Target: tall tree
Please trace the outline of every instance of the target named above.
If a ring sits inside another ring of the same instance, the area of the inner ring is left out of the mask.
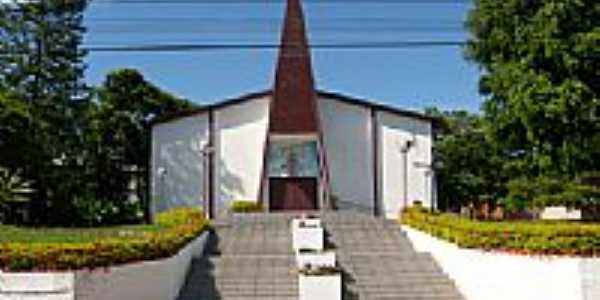
[[[34,201],[37,209],[33,215],[43,221],[49,199],[57,200],[68,199],[72,193],[67,181],[62,177],[66,174],[72,174],[76,171],[70,167],[78,157],[76,153],[81,141],[74,120],[73,104],[80,99],[84,91],[83,82],[84,63],[83,58],[85,54],[80,47],[84,30],[82,26],[83,12],[87,4],[87,0],[46,0],[42,1],[5,1],[0,4],[0,43],[0,86],[15,94],[28,106],[31,116],[23,134],[28,140],[28,160],[24,163],[26,176],[32,178],[38,186],[39,198],[45,201]]]
[[[499,195],[503,193],[504,173],[502,169],[502,160],[497,154],[496,150],[486,134],[486,122],[481,116],[463,111],[454,111],[442,112],[434,108],[426,112],[440,121],[435,136],[434,157],[438,182],[438,207],[444,210],[452,209],[456,210],[463,205],[497,199]]]
[[[145,79],[138,71],[130,69],[115,70],[108,75],[103,85],[97,89],[97,101],[93,107],[88,107],[88,114],[89,118],[86,122],[86,143],[90,157],[91,167],[95,180],[93,180],[96,197],[116,201],[125,201],[129,193],[127,185],[131,179],[131,170],[138,174],[139,183],[142,187],[147,185],[143,172],[147,171],[147,165],[150,159],[149,144],[150,133],[149,128],[150,121],[154,118],[188,109],[193,106],[189,101],[174,96],[160,89]]]
[[[21,167],[23,163],[23,157],[26,153],[22,152],[27,150],[26,144],[27,140],[23,133],[23,131],[30,118],[30,108],[13,94],[0,90],[0,167],[13,169],[17,169]]]
[[[474,0],[474,7],[469,16],[468,25],[473,37],[467,46],[467,57],[481,65],[485,73],[480,83],[480,89],[487,97],[484,108],[490,127],[490,133],[507,158],[519,158],[511,165],[519,172],[531,176],[565,174],[572,176],[583,170],[600,169],[600,151],[598,147],[600,139],[600,2],[593,0],[504,0]]]

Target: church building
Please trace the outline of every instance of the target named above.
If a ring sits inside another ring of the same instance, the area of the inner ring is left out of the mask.
[[[432,170],[432,130],[434,120],[424,114],[379,104],[372,101],[320,90],[315,87],[310,49],[300,0],[287,0],[287,5],[273,87],[268,90],[252,93],[175,115],[161,117],[152,123],[150,186],[152,210],[156,212],[179,206],[201,207],[212,217],[226,214],[234,201],[254,201],[260,203],[266,212],[344,209],[357,210],[394,219],[403,207],[417,201],[428,207],[435,204],[435,182]]]

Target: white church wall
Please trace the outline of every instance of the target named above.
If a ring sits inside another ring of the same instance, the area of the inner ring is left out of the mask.
[[[203,207],[203,183],[205,179],[201,149],[207,145],[209,128],[208,121],[208,112],[155,125],[152,131],[152,167],[151,171],[152,185],[151,193],[154,212],[160,212],[175,207]]]
[[[380,188],[380,193],[383,215],[389,218],[397,218],[400,211],[403,207],[405,202],[409,205],[416,200],[422,201],[425,206],[430,207],[433,196],[432,187],[432,177],[428,172],[428,168],[431,164],[432,158],[432,126],[430,122],[381,111],[378,115],[378,122],[380,161],[379,165],[381,177]],[[407,164],[405,168],[404,155],[401,150],[408,140],[413,142],[407,154]],[[405,174],[408,185],[405,187]],[[405,188],[407,196],[404,200]]]
[[[321,98],[319,102],[319,109],[329,171],[332,194],[338,197],[338,208],[343,209],[357,209],[372,213],[374,204],[373,169],[371,113],[370,108],[362,106],[350,104],[333,99]]]
[[[215,212],[221,215],[230,207],[231,202],[236,200],[257,201],[260,187],[263,162],[263,158],[268,121],[270,97],[264,97],[232,105],[223,107],[215,111],[215,138],[216,152],[214,165],[215,169]]]

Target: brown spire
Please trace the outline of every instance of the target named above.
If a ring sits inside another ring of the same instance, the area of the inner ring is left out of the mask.
[[[287,8],[285,17],[275,81],[273,105],[270,118],[270,132],[287,134],[300,133],[312,133],[317,132],[316,98],[309,46],[306,33],[304,17],[300,0],[287,0]]]

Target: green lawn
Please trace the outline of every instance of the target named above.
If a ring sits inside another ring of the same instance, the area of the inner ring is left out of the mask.
[[[191,241],[202,233],[208,223],[203,214],[200,210],[188,208],[178,208],[157,214],[155,225],[135,225],[93,228],[35,228],[0,225],[0,270],[6,271],[65,270],[91,269],[149,260],[154,260],[172,256]]]
[[[77,243],[92,242],[107,238],[114,239],[129,239],[135,237],[140,237],[150,233],[154,233],[164,229],[164,226],[156,225],[140,225],[120,226],[100,228],[43,228],[23,227],[0,225],[0,243]]]

